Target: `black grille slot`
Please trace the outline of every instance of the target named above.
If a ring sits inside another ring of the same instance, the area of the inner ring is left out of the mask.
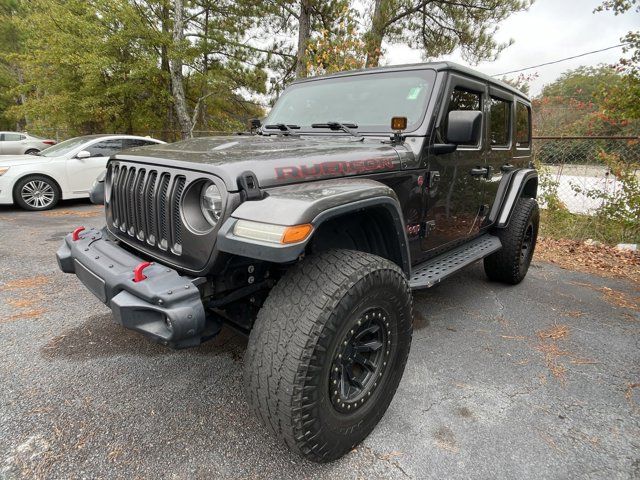
[[[182,222],[180,214],[180,204],[186,181],[184,177],[180,176],[175,179],[172,197],[172,215],[173,237],[173,249],[178,252],[181,252],[182,240]]]
[[[168,214],[167,210],[168,202],[167,195],[169,187],[169,183],[170,175],[167,173],[163,173],[160,179],[160,185],[158,191],[158,197],[157,201],[158,209],[158,226],[159,232],[158,245],[163,249],[167,249],[168,245],[168,234],[169,230],[168,225]]]
[[[133,238],[177,255],[181,255],[184,229],[180,212],[180,207],[186,184],[186,178],[182,175],[174,175],[165,171],[134,167],[136,166],[120,164],[108,167],[112,169],[110,177],[111,186],[108,207],[112,224],[123,236]]]

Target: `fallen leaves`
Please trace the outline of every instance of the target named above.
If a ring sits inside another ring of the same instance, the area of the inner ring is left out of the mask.
[[[45,276],[35,276],[33,277],[28,277],[8,282],[0,286],[0,291],[12,291],[21,289],[32,288],[36,288],[44,285],[50,282],[49,278]]]
[[[569,327],[566,325],[555,325],[547,330],[542,330],[537,332],[537,335],[541,340],[548,339],[556,340],[564,338],[568,335],[569,331]]]
[[[545,360],[545,364],[554,377],[564,383],[566,371],[566,367],[557,360],[561,357],[572,356],[571,352],[559,349],[558,340],[565,339],[569,333],[569,327],[565,325],[555,325],[548,329],[539,331],[538,330],[537,335],[541,342],[534,348],[544,354]]]
[[[8,304],[18,311],[16,313],[0,319],[0,322],[9,322],[21,319],[28,319],[39,318],[48,311],[40,306],[43,304],[42,296],[38,291],[38,289],[50,283],[50,278],[41,275],[41,276],[28,277],[11,281],[0,286],[0,291],[13,292],[17,292],[16,296],[6,300]]]
[[[80,218],[87,218],[101,216],[104,212],[103,207],[97,206],[90,210],[86,211],[81,211],[65,209],[60,209],[47,211],[42,214],[46,216],[55,218],[59,217],[72,216]]]
[[[618,250],[614,247],[602,244],[587,243],[574,240],[560,239],[555,239],[547,237],[539,237],[536,248],[536,259],[546,261],[557,265],[562,268],[609,277],[617,277],[629,279],[640,284],[640,252]]]

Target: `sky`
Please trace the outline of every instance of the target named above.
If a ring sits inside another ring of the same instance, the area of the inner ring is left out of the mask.
[[[457,52],[439,60],[450,60],[470,66],[487,74],[492,75],[539,64],[608,47],[619,44],[621,39],[628,31],[640,28],[640,15],[631,11],[624,15],[615,16],[612,12],[593,13],[594,9],[601,4],[603,0],[536,0],[533,6],[527,11],[514,14],[502,23],[497,34],[498,41],[504,42],[511,38],[516,42],[501,53],[497,60],[476,65],[468,65]],[[565,71],[582,65],[593,66],[603,63],[610,64],[615,63],[623,56],[622,47],[553,65],[538,68],[524,73],[537,73],[538,77],[531,82],[531,95],[535,96],[540,93],[544,85],[553,82]],[[386,45],[386,53],[381,63],[390,65],[422,62],[421,53],[404,45]]]

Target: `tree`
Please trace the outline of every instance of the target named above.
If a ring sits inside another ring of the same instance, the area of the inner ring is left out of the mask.
[[[16,96],[12,94],[12,89],[23,80],[23,75],[21,70],[15,60],[15,55],[20,51],[22,42],[20,32],[16,26],[15,19],[20,15],[20,3],[16,0],[0,0],[0,128],[4,129],[8,129],[16,127],[20,129],[24,128],[25,123],[24,118],[19,118],[15,122],[3,115],[7,108],[14,104],[23,102],[24,96]]]
[[[637,132],[640,122],[630,120],[623,117],[618,109],[611,109],[610,98],[611,92],[615,92],[626,86],[626,77],[617,68],[610,66],[600,66],[598,67],[582,67],[564,72],[555,82],[545,86],[540,97],[534,100],[534,126],[537,135],[625,135]]]
[[[623,81],[614,88],[608,89],[606,93],[605,106],[606,110],[613,113],[619,120],[626,121],[640,120],[640,103],[638,99],[640,95],[640,30],[628,31],[628,33],[620,40],[627,44],[624,48],[624,53],[631,53],[630,57],[621,59],[617,67],[623,75]],[[638,15],[640,11],[640,0],[605,0],[594,12],[612,11],[617,15],[627,14]]]
[[[14,87],[13,93],[26,96],[24,104],[9,108],[7,114],[16,119],[26,115],[32,128],[44,130],[52,127],[67,130],[69,134],[117,131],[122,132],[143,132],[171,127],[177,119],[182,137],[191,136],[198,122],[205,129],[227,130],[241,128],[246,118],[260,114],[260,109],[244,98],[254,92],[265,92],[264,64],[249,65],[245,48],[239,40],[255,19],[243,9],[246,4],[240,1],[183,0],[180,18],[175,22],[175,2],[171,0],[68,0],[64,2],[53,0],[34,0],[27,3],[16,24],[24,39],[24,50],[14,57],[25,75],[25,83]]]
[[[422,51],[425,57],[432,57],[452,53],[456,48],[460,48],[464,58],[473,63],[486,59],[492,59],[512,42],[499,43],[494,39],[498,24],[512,14],[529,8],[533,0],[461,0],[457,1],[441,0],[374,0],[373,9],[369,27],[365,37],[367,45],[366,67],[374,67],[378,65],[382,54],[382,41],[408,41],[409,45]]]

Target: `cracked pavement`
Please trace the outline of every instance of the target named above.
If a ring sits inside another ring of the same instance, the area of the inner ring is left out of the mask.
[[[226,329],[214,340],[195,349],[172,352],[112,323],[109,310],[90,294],[74,276],[59,273],[53,256],[64,234],[79,225],[102,226],[101,210],[84,202],[67,202],[52,212],[33,213],[0,206],[0,465],[0,478],[212,478],[435,478],[583,478],[640,479],[640,320],[638,287],[623,281],[592,276],[535,262],[523,284],[513,287],[487,282],[479,263],[434,288],[414,294],[415,328],[413,344],[404,378],[386,416],[363,444],[344,458],[329,465],[314,465],[293,455],[275,441],[249,413],[242,391],[242,360],[247,340]],[[628,300],[625,308],[602,288],[610,288]]]

